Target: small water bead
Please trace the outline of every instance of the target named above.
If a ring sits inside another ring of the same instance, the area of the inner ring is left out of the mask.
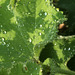
[[[47,13],[47,12],[44,13],[46,17]]]
[[[13,60],[12,65],[15,64],[15,60],[14,62]],[[13,58],[12,57],[12,59],[13,59]]]
[[[38,34],[41,35],[41,33]]]
[[[32,75],[32,73],[30,74]]]
[[[24,26],[24,25],[25,24],[21,25]]]
[[[2,38],[2,42],[4,42],[4,40],[6,39]]]
[[[49,28],[50,30],[50,25]]]
[[[25,6],[25,4],[22,5]]]
[[[56,44],[57,43],[53,44],[56,45]]]
[[[8,32],[4,31],[3,30],[3,34],[6,34]]]
[[[59,8],[55,9],[59,12]]]
[[[42,25],[39,26],[42,27]]]
[[[36,69],[37,71],[37,68]]]
[[[75,52],[75,49],[73,49],[73,52]]]
[[[4,25],[0,25],[1,29],[3,26]]]
[[[22,51],[24,49],[21,48],[20,50]]]
[[[66,50],[66,48],[63,49]]]
[[[14,47],[11,47],[11,49],[14,49]]]
[[[55,22],[57,21],[55,20],[54,20]]]
[[[43,30],[42,30],[43,32],[45,31]]]
[[[29,42],[32,42],[31,38],[29,38]]]
[[[9,47],[9,44],[5,45],[8,47]]]
[[[18,24],[17,20],[16,23],[17,24]]]
[[[70,47],[67,49],[70,50]]]
[[[71,56],[73,54],[71,51]]]
[[[30,15],[30,13],[27,14]]]
[[[20,43],[19,46],[20,47],[21,47]]]
[[[39,73],[36,74],[39,75]]]
[[[43,13],[38,14],[41,16],[42,14]]]
[[[9,55],[8,55],[9,57],[11,56]]]
[[[57,22],[58,23],[60,23],[59,19]]]
[[[6,42],[3,42],[2,45],[6,45]]]

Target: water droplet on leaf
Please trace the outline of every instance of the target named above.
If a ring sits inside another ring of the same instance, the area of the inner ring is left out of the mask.
[[[66,48],[63,49],[66,50]]]
[[[39,26],[42,27],[42,25]]]
[[[29,42],[32,42],[31,38],[29,38]]]
[[[1,28],[4,26],[0,25]]]
[[[44,13],[46,17],[47,13],[47,12]]]
[[[8,32],[4,31],[3,30],[3,34],[6,34]]]
[[[37,71],[37,68],[36,69]]]
[[[9,44],[7,44],[7,47],[9,47]]]
[[[55,44],[56,46],[56,43]]]
[[[2,42],[4,42],[4,38],[2,38]]]
[[[3,42],[2,45],[6,45],[6,42]]]
[[[32,75],[32,73],[30,74]]]
[[[41,35],[41,33],[38,34]]]
[[[70,47],[67,49],[70,50]]]

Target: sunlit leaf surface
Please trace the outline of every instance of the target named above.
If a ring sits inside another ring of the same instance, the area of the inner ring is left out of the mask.
[[[0,0],[0,67],[1,65],[0,69],[2,66],[6,67],[10,67],[12,63],[13,64],[17,62],[25,62],[25,61],[30,59],[35,56],[35,58],[38,58],[39,55],[41,50],[44,46],[45,45],[49,42],[50,42],[55,39],[57,32],[57,26],[58,24],[64,22],[62,21],[67,20],[64,17],[62,12],[59,12],[59,10],[56,10],[55,7],[54,7],[50,5],[50,1],[48,0]]]

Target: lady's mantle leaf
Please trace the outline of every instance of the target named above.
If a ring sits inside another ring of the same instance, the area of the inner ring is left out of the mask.
[[[41,50],[44,46],[46,44],[51,41],[56,37],[57,31],[57,25],[65,20],[65,19],[62,13],[58,11],[52,6],[50,6],[50,1],[48,0],[14,0],[10,0],[10,3],[9,0],[5,0],[0,2],[3,2],[0,5],[1,6],[0,11],[0,66],[10,67],[13,63],[21,61],[22,62],[26,61],[26,60],[30,59],[34,56],[34,52],[35,52],[35,56],[40,56],[39,55],[39,54]],[[37,58],[39,57],[35,57]]]

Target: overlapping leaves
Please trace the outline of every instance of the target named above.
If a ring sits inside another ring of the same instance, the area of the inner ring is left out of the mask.
[[[0,65],[3,66],[8,66],[12,64],[10,63],[19,62],[19,61],[24,62],[26,60],[27,60],[33,57],[33,56],[35,49],[34,47],[36,46],[36,51],[40,45],[38,44],[42,43],[44,47],[44,45],[48,42],[51,41],[56,37],[57,29],[57,24],[64,21],[64,17],[61,12],[57,12],[53,7],[49,5],[49,1],[42,0],[40,3],[40,0],[35,0],[37,1],[31,0],[19,0],[17,1],[13,0],[15,1],[9,0],[11,1],[7,0],[1,0],[0,3],[1,1],[0,7],[1,5],[0,10]],[[33,50],[34,48],[34,52]]]

